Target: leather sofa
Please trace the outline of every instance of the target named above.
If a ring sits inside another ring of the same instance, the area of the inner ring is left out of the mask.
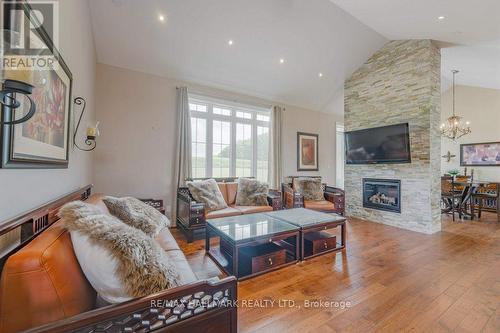
[[[151,302],[148,298],[134,300],[118,305],[113,305],[96,310],[96,293],[85,277],[74,254],[69,232],[64,228],[64,220],[58,220],[19,250],[8,257],[3,267],[0,283],[0,332],[6,333],[17,332],[49,323],[42,332],[73,331],[80,318],[86,327],[105,328],[102,332],[117,331],[117,328],[133,327],[134,323],[148,322],[164,331],[167,321],[151,309]],[[159,243],[175,266],[182,281],[182,286],[176,287],[156,295],[157,298],[168,299],[170,294],[176,300],[180,297],[206,291],[218,283],[234,283],[233,278],[220,282],[207,281],[201,282],[196,277],[174,238],[168,229],[164,229],[156,238]],[[103,195],[91,195],[86,201],[95,205],[105,213],[110,214],[102,200]],[[178,313],[172,320],[177,326],[176,331],[185,331],[178,323],[184,314]],[[192,331],[196,326],[186,325],[186,331]],[[142,316],[154,316],[156,322]],[[96,319],[92,322],[91,309]],[[128,324],[120,321],[129,318]],[[196,316],[185,314],[186,318]],[[123,313],[118,310],[123,307]],[[51,212],[48,216],[56,214]],[[139,317],[133,317],[138,313]]]
[[[331,186],[329,186],[323,183],[323,200],[305,200],[301,194],[295,190],[294,179],[299,177],[292,176],[288,178],[287,182],[283,183],[282,187],[284,207],[288,209],[293,208],[304,208],[329,213],[336,213],[340,215],[345,215],[345,192],[341,189]],[[316,177],[307,177],[310,178],[322,178],[318,176]]]
[[[229,181],[218,181],[217,183],[226,203],[228,207],[224,209],[208,212],[203,203],[196,202],[191,195],[187,187],[182,187],[178,189],[177,198],[177,225],[185,235],[189,244],[193,241],[196,233],[204,233],[206,225],[206,220],[209,219],[248,214],[277,210],[282,209],[281,193],[278,191],[270,190],[268,196],[268,206],[240,206],[236,205],[236,198],[238,187],[238,183],[231,178]]]

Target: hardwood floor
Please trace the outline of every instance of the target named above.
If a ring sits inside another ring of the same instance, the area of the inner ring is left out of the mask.
[[[239,332],[398,332],[402,331],[429,332],[500,332],[500,225],[496,220],[496,215],[485,214],[480,221],[462,221],[452,222],[448,217],[443,217],[443,231],[433,235],[426,235],[361,220],[349,219],[347,232],[348,246],[343,252],[327,254],[287,268],[239,283],[239,300],[248,302],[238,308]],[[174,231],[175,236],[199,278],[222,276],[216,266],[204,254],[203,240],[187,245],[179,232]],[[352,303],[349,308],[304,308],[305,300],[344,301]],[[276,303],[279,299],[295,301],[295,307],[283,307]],[[249,301],[260,301],[261,307],[250,307]]]

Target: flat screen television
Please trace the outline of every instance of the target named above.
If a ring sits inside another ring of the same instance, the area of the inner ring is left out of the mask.
[[[407,123],[393,125],[346,132],[345,137],[346,164],[378,164],[401,163],[411,163],[409,131],[409,125]]]

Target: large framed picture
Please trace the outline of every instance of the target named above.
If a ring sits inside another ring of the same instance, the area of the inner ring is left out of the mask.
[[[316,134],[297,132],[297,171],[319,171],[318,156],[318,152],[319,136]]]
[[[2,126],[1,135],[1,168],[67,168],[69,159],[70,133],[72,74],[43,27],[39,27],[36,32],[39,38],[39,42],[43,43],[53,56],[56,64],[53,68],[33,71],[34,88],[31,97],[36,106],[36,111],[33,117],[21,124]],[[15,119],[21,117],[29,108],[29,101],[20,94],[13,96],[20,101],[21,105],[15,112]],[[4,117],[9,121],[14,119],[14,113],[4,106]],[[16,25],[13,21],[3,22],[4,29],[15,29],[10,25]],[[26,18],[33,19],[29,12],[29,5],[25,4],[27,9],[23,12]]]
[[[491,142],[489,143],[460,144],[460,166],[500,166],[500,142]]]

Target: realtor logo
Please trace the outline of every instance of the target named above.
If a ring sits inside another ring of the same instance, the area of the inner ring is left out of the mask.
[[[57,62],[54,58],[52,51],[53,47],[57,48],[59,39],[58,28],[58,1],[35,1],[28,3],[19,1],[5,0],[1,2],[2,36],[1,47],[3,62],[3,68],[9,70],[26,70],[31,69],[42,70],[53,69]]]

